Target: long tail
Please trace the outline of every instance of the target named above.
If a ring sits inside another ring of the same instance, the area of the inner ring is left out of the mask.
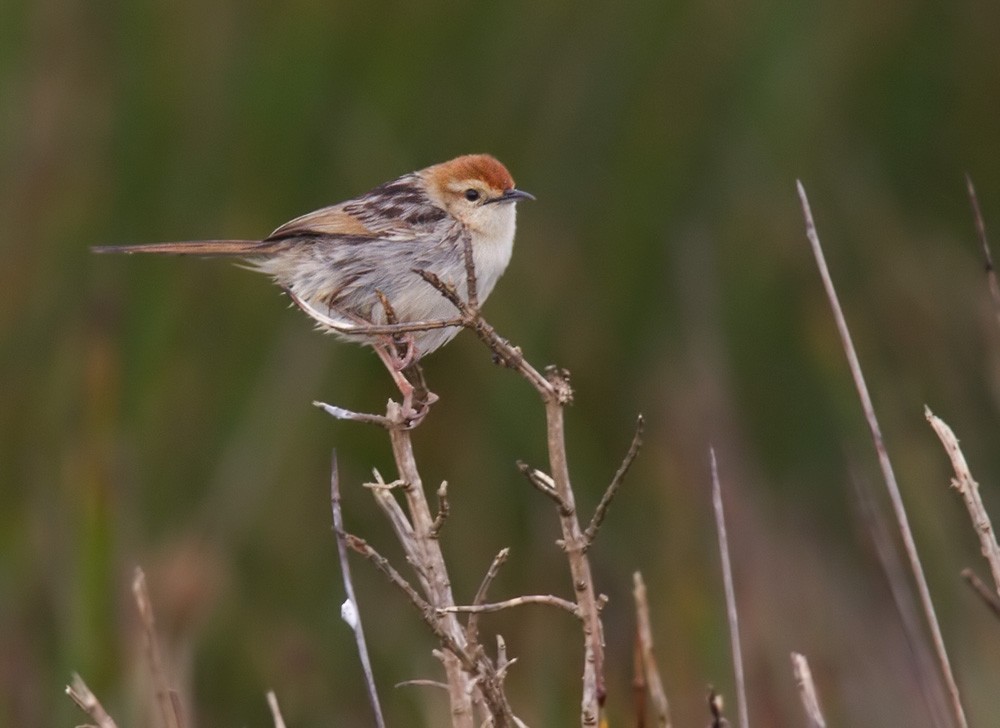
[[[172,242],[117,246],[93,246],[91,252],[100,254],[113,253],[131,253],[218,256],[244,256],[265,255],[275,251],[275,241],[239,240],[207,240],[203,241]]]

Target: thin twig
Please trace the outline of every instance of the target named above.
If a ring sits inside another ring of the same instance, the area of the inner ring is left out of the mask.
[[[987,279],[995,314],[998,324],[1000,324],[1000,288],[987,237],[984,220],[981,211],[977,195],[970,175],[966,174],[967,187],[977,232],[982,248]]]
[[[396,683],[394,687],[409,687],[413,686],[441,688],[447,691],[449,688],[448,684],[439,681],[435,681],[427,679],[412,679]]]
[[[285,724],[275,692],[272,690],[267,692],[266,697],[272,716],[274,724],[274,728],[286,728]]]
[[[438,611],[442,613],[459,613],[480,614],[497,612],[505,609],[532,604],[543,604],[559,608],[570,613],[574,616],[579,617],[579,610],[576,603],[551,595],[524,595],[494,603],[466,605],[459,605],[440,608]]]
[[[156,698],[164,725],[168,728],[180,728],[184,725],[178,700],[173,697],[175,692],[170,686],[164,670],[155,629],[155,620],[152,605],[147,590],[145,576],[141,568],[136,567],[132,586],[134,597],[143,627],[147,660],[152,680]]]
[[[609,507],[637,455],[642,444],[642,437],[644,426],[644,417],[640,414],[637,418],[635,430],[628,450],[612,480],[602,497],[584,534],[588,548],[593,541],[607,513]]]
[[[450,513],[450,506],[447,494],[447,481],[443,481],[437,490],[438,506],[437,513],[431,526],[430,534],[432,538],[438,538],[441,530]]]
[[[556,504],[560,511],[561,515],[565,516],[572,515],[572,509],[562,499],[560,495],[555,488],[555,483],[551,476],[536,468],[518,459],[516,466],[521,473],[526,477],[532,485],[544,495],[552,500]]]
[[[662,728],[670,728],[669,706],[654,654],[652,632],[649,616],[649,608],[645,583],[640,572],[636,571],[633,576],[637,623],[637,645],[638,657],[641,661],[643,683],[647,685],[655,713],[656,725]]]
[[[925,404],[925,416],[938,436],[951,462],[955,475],[950,484],[962,495],[975,531],[980,541],[981,551],[989,565],[997,594],[1000,595],[1000,550],[990,518],[981,499],[978,484],[973,478],[957,438],[949,426],[942,420],[934,415]]]
[[[330,415],[341,420],[358,422],[378,425],[386,430],[398,425],[386,416],[366,413],[360,413],[349,410],[333,405],[318,401],[311,403],[318,408],[322,409]]]
[[[917,587],[923,610],[930,629],[941,672],[949,694],[953,713],[958,725],[962,728],[966,728],[967,722],[958,687],[949,660],[929,589],[900,492],[858,358],[826,263],[804,187],[799,180],[797,186],[805,220],[807,237],[811,245],[817,264],[833,313],[849,366],[873,440],[885,483]]]
[[[490,586],[497,575],[501,566],[506,562],[510,552],[509,547],[504,547],[495,556],[472,600],[471,604],[475,606],[484,603],[486,595]],[[478,615],[473,613],[469,616],[466,628],[467,641],[471,645],[478,644]]]
[[[731,566],[721,490],[714,448],[710,448],[713,505],[718,536],[725,592],[729,628],[737,694],[738,712],[740,728],[749,728],[748,708],[736,600]]]
[[[520,349],[512,345],[496,333],[495,329],[484,320],[478,310],[472,309],[466,302],[462,300],[454,286],[444,281],[430,271],[418,269],[413,272],[421,276],[426,282],[437,290],[458,309],[462,316],[461,325],[474,331],[477,335],[493,352],[498,363],[519,372],[545,397],[550,397],[556,394],[548,380],[526,361]]]
[[[86,684],[79,674],[73,672],[71,684],[65,688],[66,693],[82,711],[86,713],[95,723],[97,728],[117,728],[116,723],[105,710],[98,699]]]
[[[807,659],[804,655],[792,651],[791,656],[793,671],[803,705],[811,728],[826,728],[826,723],[819,704],[818,696]]]
[[[373,710],[378,728],[384,728],[385,724],[378,695],[370,660],[350,571],[350,567],[347,550],[347,535],[344,529],[339,482],[339,470],[336,450],[333,449],[331,459],[331,503],[333,526],[336,539],[342,575],[347,601],[351,608],[349,612],[353,617],[348,623],[354,633],[367,688],[369,700]],[[281,716],[276,710],[276,700],[274,710],[276,718]],[[269,694],[269,699],[273,694]]]
[[[995,616],[1000,617],[1000,600],[997,596],[990,588],[971,568],[964,568],[961,573],[962,577],[966,580],[969,585],[980,597]]]

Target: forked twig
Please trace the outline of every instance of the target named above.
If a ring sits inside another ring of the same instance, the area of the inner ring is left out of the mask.
[[[475,606],[484,603],[486,595],[490,586],[497,575],[501,567],[506,561],[510,552],[509,547],[504,547],[496,555],[490,565],[471,603]],[[478,615],[473,613],[469,616],[466,628],[467,641],[473,645],[478,644]]]
[[[792,651],[791,658],[795,678],[799,691],[801,700],[809,722],[810,728],[826,728],[826,723],[819,704],[818,696],[807,659],[804,655]]]
[[[736,601],[725,521],[724,510],[714,448],[710,448],[712,487],[712,497],[720,551],[727,609],[727,617],[729,628],[737,694],[738,712],[740,728],[749,728],[748,708]]]
[[[331,503],[333,526],[336,539],[342,575],[347,601],[342,609],[342,614],[354,633],[365,679],[369,698],[378,728],[384,728],[385,723],[381,708],[370,660],[353,585],[347,551],[347,535],[344,529],[339,482],[339,470],[336,450],[333,450],[331,458]],[[275,703],[272,709],[275,713],[276,719],[280,717]],[[273,694],[269,692],[269,702]]]
[[[954,716],[959,726],[964,728],[968,725],[957,684],[948,657],[940,627],[896,478],[885,446],[882,434],[846,321],[827,266],[804,187],[799,180],[797,186],[805,220],[807,237],[811,245],[825,290],[831,306],[848,363],[874,443],[883,477],[913,574],[924,613],[930,629],[941,672],[949,695]]]

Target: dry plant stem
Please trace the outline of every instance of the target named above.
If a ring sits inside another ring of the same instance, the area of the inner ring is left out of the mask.
[[[856,479],[852,480],[860,515],[873,542],[878,560],[888,582],[893,601],[901,621],[903,630],[912,658],[911,662],[930,723],[937,728],[952,725],[951,714],[931,649],[926,640],[921,626],[918,608],[906,577],[906,571],[890,533],[884,514],[877,508],[873,493]]]
[[[984,219],[981,212],[977,195],[971,177],[966,173],[966,183],[975,222],[977,232],[982,248],[989,289],[994,308],[994,312],[999,326],[1000,324],[1000,289],[986,233]]]
[[[725,521],[721,489],[714,449],[710,449],[713,506],[717,530],[722,567],[733,661],[737,694],[739,724],[741,728],[749,728],[748,708],[738,620],[738,616]]]
[[[164,725],[168,728],[182,728],[183,722],[178,697],[167,681],[155,632],[155,621],[152,606],[146,586],[145,576],[141,568],[136,568],[132,586],[136,604],[143,626],[146,655],[158,705]]]
[[[857,356],[825,259],[806,194],[801,182],[796,182],[806,224],[806,230],[833,313],[850,369],[872,436],[885,483],[916,584],[922,607],[930,629],[941,672],[949,695],[953,714],[959,727],[966,728],[967,722],[958,687],[951,667],[927,582],[920,560],[901,495]]]
[[[610,505],[637,455],[642,444],[642,436],[644,425],[644,417],[640,414],[637,419],[635,431],[629,448],[622,462],[611,481],[596,509],[588,526],[585,531],[585,535],[588,546],[593,542]]]
[[[655,713],[656,725],[662,728],[670,728],[669,706],[653,651],[653,642],[646,588],[641,572],[636,571],[633,576],[637,623],[637,657],[640,661],[643,682],[648,688],[650,697]]]
[[[274,724],[274,728],[286,728],[284,720],[274,691],[268,691],[266,697],[272,716]]]
[[[117,728],[116,723],[105,710],[98,699],[89,688],[79,674],[73,673],[71,685],[66,687],[66,694],[75,702],[77,706],[93,720],[97,728]]]
[[[961,575],[969,585],[981,598],[995,615],[1000,618],[1000,601],[987,584],[980,579],[970,567],[962,570]]]
[[[810,728],[826,728],[826,723],[819,704],[818,696],[807,659],[804,655],[792,651],[791,656],[793,671],[800,695],[809,723]]]
[[[982,553],[989,565],[997,594],[1000,595],[1000,550],[991,521],[980,497],[979,486],[972,476],[965,458],[960,448],[958,440],[951,429],[944,421],[937,417],[925,405],[925,416],[939,438],[952,464],[955,475],[950,484],[962,495],[974,528],[979,538]]]
[[[346,533],[344,529],[339,486],[339,470],[336,450],[333,450],[331,460],[331,503],[333,524],[338,550],[342,576],[347,597],[353,608],[354,619],[349,623],[355,636],[370,701],[378,728],[384,728],[385,724],[371,666],[359,609],[351,577],[347,550]],[[275,716],[276,728],[280,715],[274,693],[268,693],[269,704],[273,700],[272,711]]]

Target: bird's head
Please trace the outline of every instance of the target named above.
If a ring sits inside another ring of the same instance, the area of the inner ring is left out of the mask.
[[[462,156],[430,167],[421,173],[427,187],[427,191],[432,200],[473,232],[491,238],[512,235],[515,217],[515,203],[520,200],[535,198],[530,194],[515,188],[514,181],[505,166],[492,156],[484,154]]]

